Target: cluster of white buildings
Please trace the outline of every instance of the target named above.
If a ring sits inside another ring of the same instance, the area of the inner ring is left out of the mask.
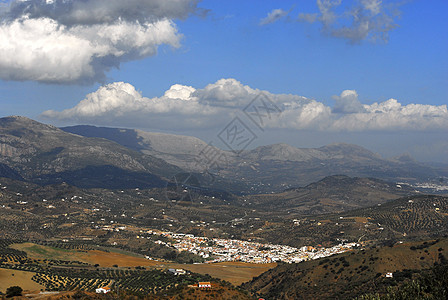
[[[207,259],[209,263],[220,262],[239,261],[251,263],[264,263],[281,262],[294,263],[328,256],[339,253],[345,252],[360,244],[353,243],[341,244],[328,248],[315,248],[310,246],[306,246],[299,248],[283,245],[265,244],[254,242],[238,240],[198,237],[191,234],[179,234],[168,232],[162,232],[159,234],[175,241],[174,243],[168,243],[161,241],[157,241],[158,243],[173,247],[180,251],[187,251],[195,254]]]
[[[444,184],[428,183],[416,183],[412,185],[411,186],[415,188],[425,189],[429,189],[437,192],[441,192],[448,191],[448,185]]]

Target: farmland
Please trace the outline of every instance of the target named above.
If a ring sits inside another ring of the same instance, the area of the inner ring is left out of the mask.
[[[276,263],[266,264],[254,264],[239,262],[223,262],[225,263],[201,264],[184,265],[178,264],[174,264],[168,265],[177,268],[183,268],[192,272],[203,274],[208,274],[213,277],[221,279],[229,282],[235,285],[239,285],[250,280],[255,277],[276,266]]]
[[[51,247],[30,243],[24,243],[18,244],[11,245],[11,248],[23,251],[27,253],[28,257],[36,259],[49,259],[69,261],[78,261],[93,265],[97,264],[101,267],[111,267],[115,265],[122,267],[151,266],[157,266],[157,262],[148,260],[138,256],[109,251],[109,252],[94,250],[69,250]]]
[[[156,293],[171,288],[176,283],[193,284],[200,280],[211,280],[210,276],[224,280],[236,285],[246,282],[275,266],[276,264],[223,263],[211,264],[181,264],[164,261],[147,260],[137,255],[131,255],[114,251],[63,249],[28,242],[22,243],[15,243],[3,240],[2,245],[2,274],[7,277],[16,272],[15,276],[20,276],[20,281],[25,289],[68,290],[75,290],[79,289],[91,291],[98,287],[114,285],[138,294],[143,293]],[[177,277],[166,272],[167,268],[182,268],[191,272],[190,275]],[[9,280],[2,289],[4,291],[13,281]]]
[[[150,267],[162,269],[167,268],[180,268],[201,274],[208,274],[213,277],[228,281],[236,285],[246,282],[266,271],[271,268],[275,267],[276,263],[268,264],[254,264],[238,262],[232,262],[209,264],[180,264],[169,262],[149,260],[133,255],[119,253],[111,251],[106,252],[97,250],[69,250],[29,243],[12,244],[10,248],[25,252],[28,258],[46,260],[51,259],[65,261],[82,262],[91,265],[99,265],[99,267],[109,268],[115,266],[127,268],[128,267]]]

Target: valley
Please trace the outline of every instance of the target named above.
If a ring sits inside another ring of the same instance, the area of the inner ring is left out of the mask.
[[[139,0],[0,0],[0,300],[448,300],[448,39],[448,1],[348,0],[275,1]]]

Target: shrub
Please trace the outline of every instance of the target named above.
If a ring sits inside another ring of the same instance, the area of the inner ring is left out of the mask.
[[[8,297],[21,296],[22,294],[23,289],[19,286],[12,286],[8,288],[7,287],[6,293],[6,297]]]

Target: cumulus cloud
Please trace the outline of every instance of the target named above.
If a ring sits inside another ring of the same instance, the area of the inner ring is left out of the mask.
[[[335,113],[358,113],[363,112],[365,111],[364,107],[358,99],[358,95],[356,91],[354,90],[346,90],[342,92],[340,96],[333,96],[334,101],[335,99],[335,104],[332,111]]]
[[[132,0],[128,1],[114,0],[14,0],[7,6],[0,7],[0,78],[6,80],[30,80],[49,83],[90,83],[104,80],[106,72],[124,62],[155,55],[159,46],[163,44],[178,48],[182,37],[172,19],[187,17],[191,13],[201,13],[197,7],[197,0]]]
[[[363,108],[356,112],[351,111],[338,118],[335,118],[331,129],[338,131],[342,130],[355,131],[376,130],[374,131],[409,130],[425,131],[428,130],[446,130],[448,127],[448,112],[447,105],[442,105],[438,106],[419,104],[413,104],[403,105],[395,99],[388,99],[390,100],[369,105],[362,105]],[[349,96],[354,98],[353,91],[349,91]],[[356,97],[353,102],[357,101],[357,94]],[[340,97],[346,92],[345,90]]]
[[[75,107],[59,112],[51,110],[47,111],[42,114],[43,118],[58,120],[106,125],[121,124],[129,126],[151,126],[163,129],[165,128],[174,129],[178,126],[182,126],[185,128],[195,128],[205,124],[209,121],[209,117],[218,113],[212,106],[202,106],[194,95],[196,89],[178,84],[172,86],[162,97],[149,98],[145,97],[130,84],[122,82],[116,82],[101,87],[96,91],[87,95],[85,99],[79,102]]]
[[[195,93],[199,98],[203,104],[214,106],[226,107],[235,108],[239,108],[247,104],[249,100],[259,93],[259,91],[253,89],[246,85],[241,84],[240,82],[234,79],[220,79],[215,83],[207,85],[204,89],[196,91]]]
[[[357,0],[353,5],[342,7],[342,0],[317,0],[317,5],[320,13],[300,13],[298,18],[302,21],[310,23],[320,22],[322,26],[321,30],[324,34],[339,38],[344,39],[351,43],[358,43],[363,40],[388,42],[389,36],[389,32],[397,27],[395,20],[399,14],[396,8],[392,4],[386,5],[380,0]],[[342,8],[343,12],[339,12]]]
[[[340,96],[334,96],[335,104],[332,108],[318,101],[301,96],[288,94],[274,94],[249,87],[234,79],[222,79],[201,89],[175,84],[160,97],[149,98],[143,96],[130,83],[117,82],[102,86],[96,91],[88,95],[74,107],[60,112],[51,110],[43,112],[42,117],[49,119],[69,122],[116,126],[128,126],[163,129],[177,129],[212,128],[223,127],[236,115],[242,115],[242,110],[256,97],[262,93],[283,112],[276,117],[264,120],[264,127],[269,128],[300,129],[333,132],[380,131],[409,131],[446,130],[448,126],[448,114],[447,105],[438,106],[418,104],[404,105],[393,99],[368,105],[360,103],[356,90],[344,90]]]
[[[259,24],[261,25],[265,25],[277,22],[279,20],[287,16],[290,12],[291,11],[286,11],[282,9],[273,9],[272,11],[268,13],[268,14],[265,18],[261,19]]]

